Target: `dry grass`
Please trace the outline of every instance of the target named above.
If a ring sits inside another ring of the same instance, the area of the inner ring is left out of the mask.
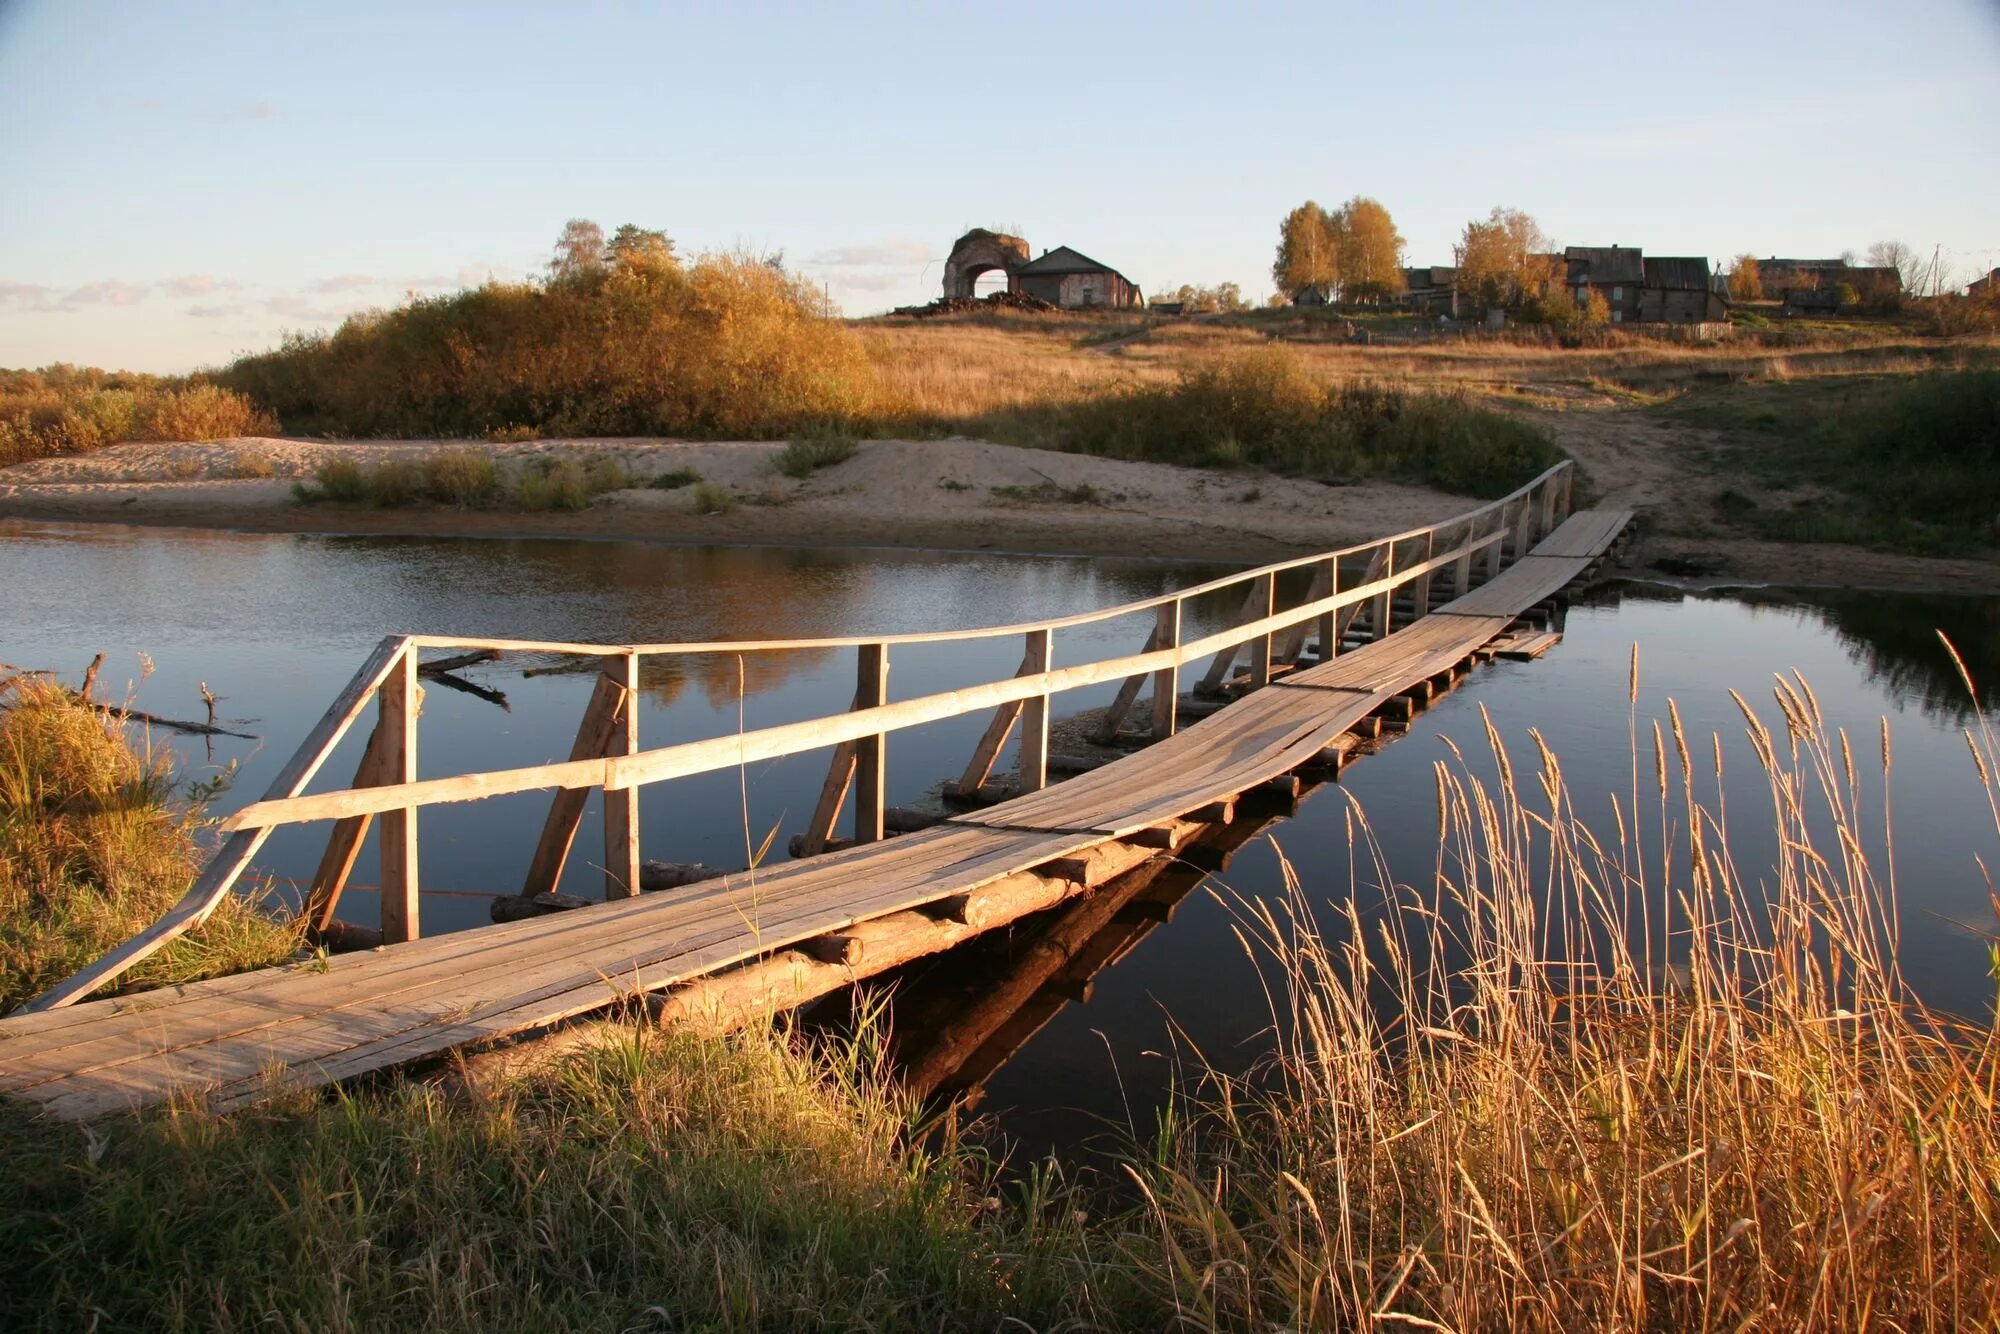
[[[1639,1329],[1958,1329],[1988,1326],[2000,1302],[2000,1051],[1990,1018],[1968,1024],[1924,1009],[1898,968],[1893,836],[1884,842],[1889,746],[1882,734],[1879,783],[1863,777],[1862,743],[1828,726],[1804,680],[1780,681],[1778,730],[1742,709],[1769,787],[1769,807],[1747,815],[1773,821],[1783,849],[1773,867],[1738,866],[1720,791],[1721,751],[1655,725],[1644,761],[1635,725],[1633,790],[1601,840],[1543,747],[1535,774],[1519,773],[1489,725],[1494,780],[1455,760],[1437,768],[1441,842],[1434,877],[1395,890],[1385,917],[1369,921],[1353,906],[1321,925],[1295,888],[1290,903],[1244,905],[1245,935],[1274,963],[1283,1054],[1259,1079],[1219,1082],[1151,1167],[1137,1167],[1163,1253],[1152,1272],[1194,1326],[1230,1328]],[[1987,795],[2000,801],[1995,734],[1983,721],[1968,736]],[[1359,849],[1372,844],[1358,811],[1351,826]]]
[[[192,832],[200,807],[176,799],[176,785],[165,755],[127,743],[119,722],[81,704],[60,688],[36,677],[19,677],[0,684],[0,1013],[24,1002],[158,919],[189,888],[197,860]],[[246,899],[232,897],[199,929],[136,967],[127,977],[132,985],[153,985],[263,966],[291,956],[300,942],[293,925],[268,918]]]
[[[1441,338],[1383,337],[1366,344],[1332,338],[1327,321],[1274,318],[1262,312],[1226,321],[1165,323],[1109,352],[1097,352],[1072,322],[1023,316],[862,322],[855,326],[882,381],[884,400],[916,420],[962,430],[992,416],[1084,400],[1112,388],[1167,383],[1183,369],[1278,341],[1295,350],[1313,374],[1332,382],[1368,381],[1509,395],[1522,385],[1588,386],[1592,381],[1641,391],[1672,392],[1696,385],[1870,374],[1902,374],[2000,361],[2000,338],[1925,339],[1893,326],[1805,336],[1775,335],[1702,345],[1668,342],[1612,331],[1589,346],[1567,347],[1529,331]]]

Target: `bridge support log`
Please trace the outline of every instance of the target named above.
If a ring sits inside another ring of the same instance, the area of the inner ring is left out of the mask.
[[[317,939],[331,930],[335,912],[374,817],[365,813],[336,821],[302,909],[308,937]],[[397,780],[389,765],[384,732],[380,725],[371,731],[352,786],[358,787],[379,786]]]
[[[590,794],[589,788],[561,788],[553,799],[519,895],[525,898],[557,889]],[[572,745],[570,760],[603,758],[613,746],[625,744],[619,732],[623,721],[626,689],[621,668],[617,677],[601,670]]]

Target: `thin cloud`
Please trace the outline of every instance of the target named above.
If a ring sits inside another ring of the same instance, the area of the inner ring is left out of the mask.
[[[75,309],[87,306],[107,304],[126,308],[145,298],[151,290],[149,286],[114,280],[101,280],[80,286],[63,295],[57,304],[61,309]]]
[[[430,275],[397,280],[393,285],[399,291],[420,291],[441,289],[460,285],[462,281],[438,275]]]
[[[337,323],[364,306],[331,307],[318,305],[303,296],[292,295],[269,298],[264,303],[264,308],[271,314],[313,325]]]
[[[268,101],[257,100],[230,105],[224,112],[224,119],[231,121],[268,121],[276,119],[279,114],[278,106]]]
[[[930,247],[916,240],[893,238],[885,240],[839,247],[817,253],[806,262],[810,265],[824,267],[886,267],[920,265],[932,258]]]
[[[841,274],[831,279],[832,284],[845,290],[866,291],[881,291],[903,287],[908,281],[908,274],[888,273],[859,273],[855,274]]]
[[[17,304],[33,310],[46,310],[52,308],[54,294],[50,288],[40,284],[0,281],[0,304]]]
[[[372,275],[349,273],[326,278],[313,283],[308,290],[321,294],[331,294],[373,287],[381,285],[382,280]]]
[[[204,274],[194,274],[167,278],[160,282],[159,287],[169,295],[178,298],[191,298],[240,287],[240,283]]]
[[[195,319],[214,319],[231,317],[243,313],[244,307],[239,304],[198,304],[185,307],[185,314]]]

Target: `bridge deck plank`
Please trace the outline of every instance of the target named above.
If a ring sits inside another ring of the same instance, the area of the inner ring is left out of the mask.
[[[312,1087],[540,1026],[612,1003],[620,994],[659,989],[821,934],[969,890],[1173,818],[1296,767],[1391,696],[1461,660],[1528,608],[1568,583],[1617,536],[1629,514],[1585,511],[1571,517],[1529,554],[1489,583],[1382,640],[1284,678],[1149,748],[1079,777],[918,833],[671,891],[334,958],[0,1020],[0,1092],[39,1103],[48,1114],[79,1119],[163,1101],[181,1089],[203,1089],[218,1109],[255,1101],[276,1085]]]

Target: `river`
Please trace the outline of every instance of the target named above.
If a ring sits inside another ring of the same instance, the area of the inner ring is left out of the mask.
[[[1227,896],[1278,893],[1283,853],[1311,897],[1330,902],[1350,893],[1346,809],[1366,810],[1397,879],[1425,881],[1435,860],[1434,768],[1451,740],[1480,753],[1484,712],[1524,764],[1533,728],[1556,752],[1585,811],[1632,787],[1628,663],[1638,646],[1642,731],[1674,700],[1692,736],[1722,734],[1732,802],[1762,797],[1732,687],[1774,720],[1772,675],[1802,670],[1831,722],[1856,736],[1866,785],[1880,718],[1891,720],[1903,961],[1928,1002],[1965,1015],[1989,1014],[1994,997],[1983,933],[1996,924],[1975,856],[2000,867],[1994,825],[1962,738],[1971,710],[1934,632],[1951,634],[1977,675],[2000,676],[2000,600],[1845,591],[1703,595],[1640,585],[1571,608],[1562,643],[1539,661],[1482,665],[1410,728],[1246,846],[1163,927],[1096,979],[1089,1003],[1066,1006],[985,1083],[983,1107],[1029,1152],[1076,1144],[1107,1125],[1148,1127],[1179,1051],[1238,1069],[1260,1051],[1271,1017],[1259,976],[1235,939]],[[202,718],[201,683],[220,696],[219,720],[257,740],[166,738],[189,779],[228,779],[217,814],[253,800],[381,635],[406,632],[593,642],[702,641],[889,633],[1013,622],[1123,603],[1221,574],[1214,564],[925,551],[683,547],[618,541],[340,538],[0,521],[0,661],[77,676],[96,652],[108,654],[98,690],[165,717]],[[642,742],[656,745],[800,719],[846,706],[853,687],[852,655],[818,652],[658,663],[642,679]],[[553,661],[517,658],[466,672],[488,695],[427,689],[419,770],[424,777],[565,759],[590,684],[582,675],[522,675]],[[814,805],[825,758],[807,755],[648,788],[641,795],[644,855],[737,868],[774,827],[773,859]],[[549,797],[530,794],[424,811],[425,933],[483,924],[492,894],[516,891]],[[985,720],[973,716],[892,736],[888,799],[910,805],[961,768]],[[906,698],[1011,672],[1018,645],[974,642],[896,650],[890,697]],[[1148,616],[1059,634],[1057,664],[1140,649]],[[324,826],[278,832],[258,864],[281,882],[311,875]],[[1223,597],[1189,608],[1189,633],[1222,626],[1234,610]],[[595,893],[587,831],[563,887]],[[351,775],[365,726],[332,758],[320,787]],[[1062,697],[1056,715],[1105,703],[1109,685]],[[372,922],[373,895],[357,886],[341,916]],[[1748,866],[1768,850],[1749,832],[1735,850]],[[356,883],[373,883],[373,854],[365,850]]]

